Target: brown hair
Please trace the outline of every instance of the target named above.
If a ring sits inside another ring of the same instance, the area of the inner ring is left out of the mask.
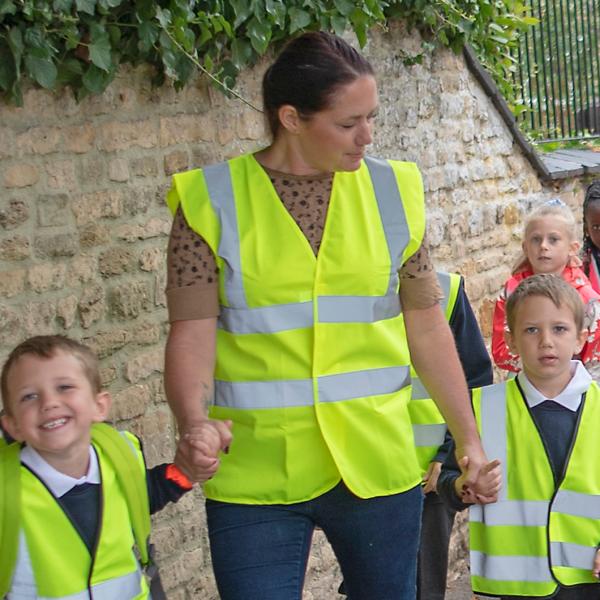
[[[554,217],[564,222],[570,241],[576,240],[576,222],[572,211],[563,201],[558,198],[554,198],[545,202],[534,210],[526,219],[523,231],[523,239],[525,239],[532,224],[541,219],[547,217]],[[531,267],[528,259],[524,252],[522,251],[512,270],[513,275],[517,273]]]
[[[332,97],[341,86],[352,82],[361,76],[374,74],[373,68],[367,59],[341,38],[326,32],[306,32],[287,43],[272,65],[265,72],[262,83],[263,103],[270,134],[275,138],[280,126],[278,111],[280,107],[287,104],[295,107],[301,117],[308,118],[315,113],[328,107]]]
[[[95,395],[101,391],[101,381],[97,357],[91,349],[77,341],[60,335],[32,336],[14,348],[3,365],[0,377],[0,387],[4,411],[10,415],[8,391],[8,380],[11,368],[23,355],[32,355],[42,358],[51,358],[59,351],[72,355],[80,362],[84,373],[90,384]]]
[[[576,290],[559,276],[554,274],[536,274],[521,281],[506,301],[506,317],[509,330],[513,333],[518,308],[527,297],[538,296],[549,298],[557,308],[565,306],[571,310],[578,331],[584,330],[584,314],[585,308],[581,298]]]

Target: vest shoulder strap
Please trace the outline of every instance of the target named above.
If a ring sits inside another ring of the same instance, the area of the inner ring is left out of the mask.
[[[132,521],[132,526],[142,564],[146,566],[149,562],[148,543],[151,526],[148,493],[144,473],[139,467],[134,448],[119,432],[112,427],[104,423],[95,423],[92,428],[92,440],[100,446],[114,468],[118,482],[125,496]]]
[[[0,598],[4,598],[8,593],[17,559],[18,539],[20,516],[20,444],[14,443],[0,445],[0,555],[2,559],[0,563]]]

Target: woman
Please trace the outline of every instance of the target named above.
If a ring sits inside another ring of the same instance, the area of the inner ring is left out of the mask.
[[[423,240],[425,222],[421,179],[415,164],[366,158],[378,105],[377,88],[370,63],[343,40],[327,33],[305,33],[289,43],[263,77],[263,100],[273,142],[265,149],[219,165],[176,175],[168,200],[175,217],[169,248],[168,296],[171,326],[166,352],[165,386],[181,435],[178,457],[193,479],[205,481],[206,508],[213,565],[221,598],[228,600],[276,600],[300,598],[312,532],[316,524],[325,532],[339,561],[351,600],[413,599],[422,492],[406,404],[409,398],[409,351],[419,375],[438,404],[457,441],[459,456],[469,456],[469,483],[474,484],[485,459],[476,432],[465,383],[449,329],[438,303],[441,294]]]

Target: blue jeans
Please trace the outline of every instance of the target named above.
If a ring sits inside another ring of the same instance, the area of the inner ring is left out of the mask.
[[[305,573],[314,527],[318,526],[323,530],[339,562],[349,600],[415,600],[417,556],[422,504],[421,485],[401,494],[364,499],[354,496],[342,482],[331,490],[312,500],[289,505],[246,505],[207,500],[206,505],[211,554],[218,589],[222,600],[301,600]]]

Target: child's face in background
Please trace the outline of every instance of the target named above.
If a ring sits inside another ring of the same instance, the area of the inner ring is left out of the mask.
[[[511,350],[520,355],[525,373],[532,384],[549,398],[557,396],[571,380],[571,358],[580,352],[585,341],[586,332],[578,330],[571,307],[564,304],[558,308],[549,297],[533,295],[525,298],[516,310],[513,331],[506,334],[506,340]]]
[[[594,201],[589,204],[584,215],[586,231],[595,247],[600,249],[600,201]]]
[[[571,237],[570,227],[559,216],[547,215],[534,220],[528,224],[522,246],[525,254],[535,274],[542,273],[561,274],[569,262],[571,257],[576,255],[580,244]]]
[[[10,368],[7,382],[10,413],[2,417],[2,424],[14,439],[25,442],[36,450],[52,466],[61,472],[78,478],[85,474],[89,456],[90,430],[93,423],[105,420],[110,406],[110,396],[105,392],[95,393],[78,358],[62,351],[56,351],[51,357],[47,358],[29,354],[22,355]],[[79,476],[73,473],[83,470]]]

